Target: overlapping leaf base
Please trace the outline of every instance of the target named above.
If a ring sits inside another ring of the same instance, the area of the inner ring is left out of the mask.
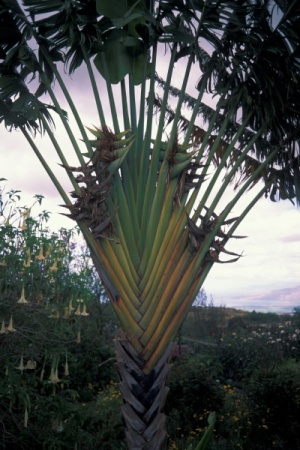
[[[117,369],[120,379],[119,385],[123,398],[124,403],[122,407],[122,412],[126,427],[126,439],[129,450],[158,450],[162,449],[166,438],[165,416],[163,410],[169,389],[166,385],[171,368],[169,361],[173,348],[173,342],[168,346],[167,350],[157,363],[153,370],[149,374],[145,374],[143,370],[144,362],[135,351],[125,335],[115,341],[115,345],[117,360]]]

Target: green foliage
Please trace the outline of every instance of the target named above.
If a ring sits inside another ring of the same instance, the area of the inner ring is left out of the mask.
[[[226,314],[226,308],[222,307],[215,307],[212,303],[207,305],[199,306],[193,306],[190,311],[187,318],[183,324],[182,329],[183,334],[187,337],[195,339],[199,339],[210,336],[213,340],[221,336],[225,328],[227,312]],[[195,341],[194,348],[196,344]]]
[[[248,450],[295,449],[299,447],[298,437],[299,433],[297,417],[299,416],[299,369],[300,333],[291,315],[280,316],[273,314],[257,313],[221,308],[224,314],[223,335],[221,341],[217,335],[213,347],[211,336],[207,336],[200,341],[194,338],[196,334],[196,327],[191,330],[188,326],[192,317],[187,317],[185,326],[189,331],[189,340],[183,332],[181,338],[183,343],[187,341],[196,354],[177,360],[174,369],[175,383],[180,384],[183,379],[186,390],[191,385],[190,394],[185,395],[182,390],[178,395],[182,400],[180,407],[193,422],[192,412],[197,410],[197,399],[205,398],[204,394],[197,395],[198,378],[193,384],[188,382],[193,360],[201,361],[206,373],[196,368],[196,372],[204,385],[207,376],[210,384],[216,384],[222,396],[222,402],[220,402],[213,436],[210,446],[211,450],[226,450],[239,449]],[[208,411],[201,415],[202,420],[191,432],[182,432],[181,427],[184,420],[178,409],[169,410],[171,430],[170,437],[170,449],[185,449],[193,437],[193,447],[198,443],[205,430],[205,421]],[[243,320],[243,326],[232,327],[234,317]],[[176,365],[182,360],[181,371],[176,370]],[[199,315],[198,326],[202,326],[203,316]],[[213,392],[208,389],[209,396],[214,398]],[[286,413],[291,403],[290,414]],[[212,374],[215,381],[211,381]]]
[[[98,439],[102,442],[103,450],[120,449],[126,449],[125,441],[124,430],[121,412],[122,400],[121,393],[115,381],[111,381],[104,389],[100,391],[97,400],[98,415],[100,423],[100,426],[97,431],[99,437]]]
[[[280,325],[269,327],[258,327],[257,329],[243,330],[227,333],[222,340],[219,347],[219,357],[223,365],[225,377],[236,381],[240,381],[250,376],[258,366],[278,363],[289,357],[299,358],[299,330],[295,330],[289,323],[286,326]]]
[[[288,359],[278,364],[272,364],[266,367],[262,365],[256,370],[251,378],[249,388],[249,396],[254,406],[252,410],[252,421],[259,424],[252,439],[258,442],[264,441],[271,448],[275,441],[282,442],[284,448],[295,449],[300,447],[300,426],[299,422],[300,410],[300,363],[290,359]]]
[[[206,425],[209,414],[213,411],[219,411],[222,407],[224,397],[224,393],[222,388],[211,375],[210,371],[203,363],[202,359],[196,355],[188,358],[183,357],[175,361],[171,374],[169,384],[170,390],[166,405],[166,412],[168,416],[167,427],[170,438],[178,445],[184,445],[188,442],[193,442],[194,444],[199,441],[206,428]]]
[[[192,444],[188,447],[188,450],[204,450],[208,449],[212,436],[216,420],[216,413],[214,412],[208,416],[208,425],[209,425],[199,443],[194,446],[194,448]]]

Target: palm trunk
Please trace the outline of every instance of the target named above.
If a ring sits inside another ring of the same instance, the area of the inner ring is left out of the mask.
[[[170,344],[166,352],[158,362],[153,370],[148,375],[143,372],[144,362],[133,348],[126,336],[122,336],[115,341],[115,346],[117,361],[116,365],[120,380],[119,386],[123,397],[123,401],[122,412],[125,423],[127,445],[129,450],[161,450],[164,446],[166,438],[166,417],[163,411],[165,403],[169,390],[167,383],[171,368],[170,359],[173,348],[173,343]]]

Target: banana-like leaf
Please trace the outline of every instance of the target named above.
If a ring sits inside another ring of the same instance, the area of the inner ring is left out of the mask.
[[[100,53],[95,57],[94,62],[98,70],[105,80],[113,84],[117,84],[124,79],[126,75],[131,74],[135,85],[139,85],[149,73],[151,69],[149,61],[145,60],[145,56],[142,44],[138,38],[129,35],[125,30],[114,30],[105,41]],[[145,71],[145,64],[147,68]]]

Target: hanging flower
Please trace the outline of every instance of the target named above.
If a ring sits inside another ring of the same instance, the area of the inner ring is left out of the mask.
[[[21,371],[22,372],[26,369],[24,365],[23,356],[22,354],[19,365],[16,369]]]
[[[26,220],[24,217],[22,223],[20,227],[22,231],[26,230],[27,229]]]
[[[19,300],[16,302],[19,304],[27,304],[28,302],[25,298],[25,293],[24,284],[22,287],[21,296]]]
[[[59,382],[60,382],[60,380],[58,376],[58,362],[53,360],[51,368],[51,373],[49,379],[51,383],[55,384]]]
[[[16,330],[13,326],[13,316],[11,315],[8,327],[7,326],[7,331],[11,332],[15,332]]]
[[[80,303],[79,303],[77,308],[75,312],[75,315],[81,315],[81,307]]]
[[[33,370],[36,369],[36,361],[31,359],[29,360],[28,360],[26,365],[25,368],[25,369],[29,370]]]
[[[42,261],[45,260],[45,257],[43,253],[43,246],[41,246],[39,252],[39,254],[35,256],[35,259],[38,260]]]
[[[25,219],[28,217],[31,209],[32,208],[28,208],[24,210],[21,214]]]
[[[83,316],[89,316],[89,312],[88,314],[86,307],[86,305],[84,302],[83,310],[81,314]]]
[[[30,209],[25,209],[25,211],[21,213],[22,217],[23,217],[22,224],[20,226],[21,230],[23,231],[27,229],[26,219],[28,218],[30,211]]]

